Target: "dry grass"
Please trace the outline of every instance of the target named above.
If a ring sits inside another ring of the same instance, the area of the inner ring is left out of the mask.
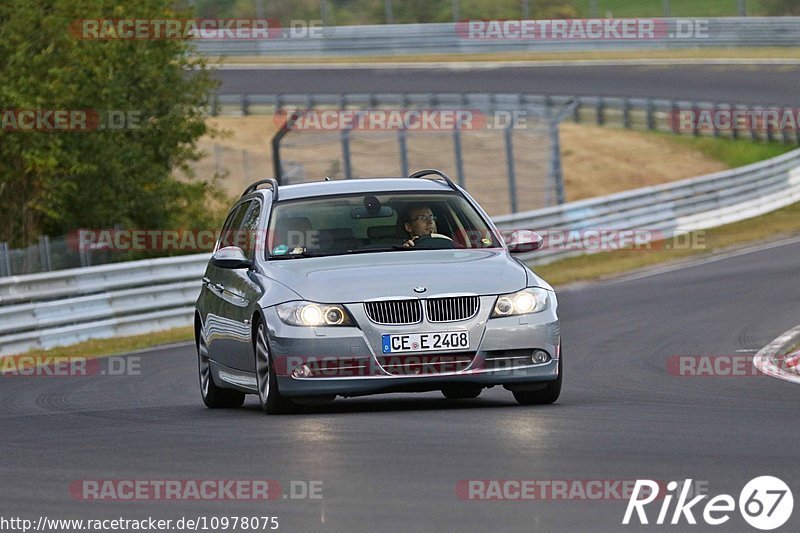
[[[567,201],[597,196],[676,180],[726,169],[726,165],[666,136],[655,136],[649,133],[568,123],[561,127],[562,156]],[[230,134],[222,139],[202,139],[200,145],[208,156],[195,167],[199,176],[212,176],[217,169],[216,158],[220,159],[220,169],[229,173],[222,182],[229,195],[236,196],[253,180],[273,175],[270,140],[277,128],[271,115],[254,115],[243,117],[214,117],[211,122]],[[466,187],[492,216],[511,212],[507,179],[503,136],[501,131],[484,131],[465,133],[462,137]],[[517,184],[518,210],[523,211],[545,206],[545,199],[540,190],[547,172],[549,139],[541,128],[515,131],[514,149]],[[323,176],[342,177],[341,142],[338,132],[316,133],[304,132],[285,139],[282,154],[284,163],[302,162],[306,179],[318,179]],[[396,132],[369,132],[352,136],[351,147],[353,171],[357,177],[399,175],[400,158]],[[452,136],[450,132],[417,132],[408,136],[409,169],[438,168],[456,177]]]
[[[641,132],[566,123],[561,125],[562,151],[566,199],[570,201],[599,196],[636,188],[664,183],[727,169],[727,165],[705,155],[699,151],[676,142],[670,138],[664,138]]]
[[[29,351],[23,355],[9,356],[1,356],[5,368],[25,369],[30,367],[32,361],[42,364],[49,364],[44,358],[54,359],[61,362],[65,362],[74,359],[88,359],[126,353],[155,346],[188,341],[194,339],[194,330],[192,326],[133,336],[90,340],[69,346],[58,347],[47,350],[38,349]]]

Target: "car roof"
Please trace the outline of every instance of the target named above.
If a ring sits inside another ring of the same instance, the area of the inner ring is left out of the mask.
[[[441,180],[418,178],[376,178],[362,179],[356,179],[310,182],[291,185],[283,185],[279,187],[278,202],[314,197],[343,194],[401,192],[419,192],[423,193],[432,192],[457,192],[445,182]],[[260,189],[259,192],[265,192],[271,189]]]

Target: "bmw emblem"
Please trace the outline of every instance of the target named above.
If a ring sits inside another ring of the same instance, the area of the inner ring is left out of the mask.
[[[414,292],[418,293],[422,293],[426,292],[427,289],[426,288],[421,286],[414,287]]]

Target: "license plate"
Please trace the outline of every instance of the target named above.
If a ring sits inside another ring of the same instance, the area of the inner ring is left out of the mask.
[[[382,350],[384,354],[389,353],[418,352],[430,351],[469,350],[469,335],[467,331],[453,331],[449,332],[441,332],[410,334],[382,334]]]

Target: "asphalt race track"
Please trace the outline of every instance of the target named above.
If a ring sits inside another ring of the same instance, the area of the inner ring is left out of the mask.
[[[692,479],[711,496],[730,493],[736,501],[748,480],[765,474],[782,478],[800,499],[798,402],[800,387],[764,376],[680,376],[670,364],[675,356],[748,356],[800,321],[799,241],[671,271],[572,288],[559,293],[566,377],[560,401],[549,407],[520,407],[504,389],[488,389],[477,400],[449,401],[437,393],[341,399],[296,416],[266,417],[251,396],[241,410],[207,410],[200,400],[194,346],[184,344],[126,356],[123,375],[0,377],[0,429],[3,517],[101,519],[278,516],[281,531],[522,531],[754,531],[736,510],[723,526],[653,525],[662,501],[647,506],[651,526],[620,526],[627,503],[611,490],[599,501],[576,496],[561,500],[485,501],[462,499],[460,480],[531,480],[585,484],[592,479],[613,487],[615,482],[647,478],[664,482]],[[734,103],[796,105],[800,66],[689,66],[506,67],[495,69],[363,69],[223,70],[221,93],[454,92],[512,92],[677,98]],[[254,480],[276,480],[282,488],[277,500],[176,501],[161,499],[87,501],[69,489],[84,480]],[[321,482],[321,498],[304,498],[303,482]],[[797,531],[800,520],[797,510],[782,530]],[[702,525],[702,501],[693,514]]]
[[[797,88],[800,84],[800,65],[749,65],[666,65],[648,66],[626,65],[564,66],[503,66],[471,69],[455,68],[329,68],[319,67],[297,68],[239,69],[232,67],[218,71],[217,76],[222,82],[219,94],[273,94],[401,92],[421,93],[439,92],[516,93],[621,97],[646,97],[735,104],[782,105],[798,105]]]
[[[712,494],[732,494],[735,499],[748,479],[767,474],[779,476],[800,496],[798,403],[800,387],[764,376],[703,377],[671,375],[666,368],[671,355],[748,355],[800,321],[797,259],[800,255],[800,242],[795,242],[651,276],[590,285],[560,292],[566,380],[560,401],[551,407],[520,407],[505,390],[489,389],[478,400],[448,401],[436,393],[346,399],[296,416],[266,417],[250,397],[244,408],[226,411],[204,409],[199,395],[194,348],[186,345],[127,356],[139,363],[141,375],[77,377],[5,377],[0,388],[0,436],[4,482],[0,488],[5,516],[65,518],[172,518],[206,516],[278,516],[282,531],[649,531],[753,531],[736,511],[724,526],[631,526],[621,527],[626,500],[504,501],[460,500],[455,490],[459,480],[696,480]],[[279,481],[286,495],[292,480],[322,480],[322,499],[260,501],[84,501],[70,496],[70,483],[87,479],[266,479]],[[800,520],[796,511],[784,530],[796,531]],[[659,507],[647,508],[652,523]]]

